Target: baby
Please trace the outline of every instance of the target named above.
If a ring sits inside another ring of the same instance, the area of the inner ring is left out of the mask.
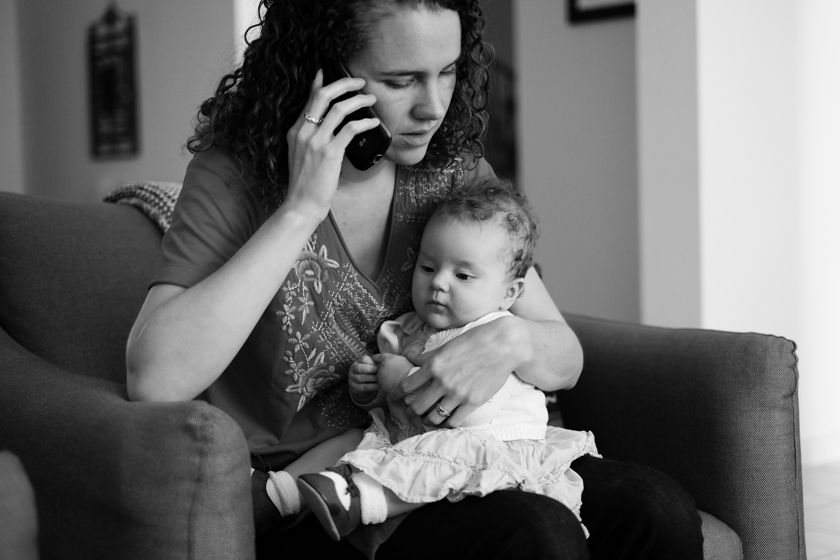
[[[583,482],[568,466],[578,456],[597,453],[592,434],[549,427],[543,392],[511,372],[505,384],[489,401],[475,410],[457,429],[429,429],[405,413],[414,395],[406,396],[406,402],[390,402],[388,417],[383,410],[386,394],[417,369],[405,356],[420,349],[430,352],[472,328],[512,314],[508,310],[522,293],[526,274],[531,266],[537,226],[524,196],[502,180],[486,177],[450,194],[435,210],[424,231],[413,277],[412,298],[415,311],[383,324],[377,337],[381,355],[360,357],[350,370],[351,397],[370,412],[373,422],[357,449],[343,456],[336,466],[326,472],[300,475],[297,483],[301,493],[331,537],[338,540],[361,524],[371,525],[445,498],[453,502],[469,495],[482,496],[497,490],[515,488],[556,498],[579,516]],[[453,413],[438,403],[435,408],[443,418]]]

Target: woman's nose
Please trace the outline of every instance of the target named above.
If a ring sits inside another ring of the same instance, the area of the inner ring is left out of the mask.
[[[433,81],[427,84],[421,89],[413,111],[414,117],[421,120],[442,120],[446,113],[447,108],[443,101],[442,95],[443,93],[437,83]]]

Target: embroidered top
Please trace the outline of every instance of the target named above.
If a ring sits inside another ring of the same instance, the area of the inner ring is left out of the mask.
[[[481,159],[471,170],[459,163],[443,169],[397,167],[385,261],[377,278],[369,278],[355,266],[332,214],[314,231],[277,293],[232,363],[202,397],[231,415],[241,425],[250,446],[273,470],[280,469],[320,442],[365,422],[365,412],[351,401],[346,381],[348,368],[357,357],[375,348],[375,332],[382,322],[410,310],[410,281],[422,231],[433,208],[445,193],[473,177],[493,173],[489,165]],[[220,268],[254,234],[267,217],[258,196],[244,184],[239,166],[230,153],[215,149],[196,154],[189,165],[171,224],[162,242],[163,259],[153,278],[152,285],[163,283],[191,287]]]

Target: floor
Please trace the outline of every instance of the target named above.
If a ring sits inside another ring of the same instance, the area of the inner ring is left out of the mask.
[[[840,463],[836,463],[817,467],[803,468],[804,504],[805,516],[806,548],[808,560],[840,560]]]

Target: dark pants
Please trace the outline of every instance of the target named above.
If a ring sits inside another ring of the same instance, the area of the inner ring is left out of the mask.
[[[482,498],[470,497],[456,503],[442,501],[427,505],[411,513],[377,553],[377,560],[446,559],[578,559],[703,559],[699,516],[692,497],[667,476],[649,468],[586,456],[575,461],[571,466],[584,480],[582,519],[591,535],[587,542],[577,519],[569,509],[553,499],[514,490],[501,491]],[[258,542],[258,558],[304,557],[319,558],[364,558],[346,540],[337,543],[329,539],[313,515],[293,528]]]

